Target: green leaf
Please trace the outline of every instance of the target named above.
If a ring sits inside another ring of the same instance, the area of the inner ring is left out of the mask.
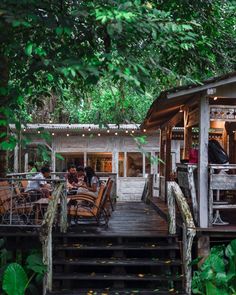
[[[48,81],[50,81],[50,82],[54,80],[54,78],[52,74],[48,73],[47,76]]]
[[[64,157],[60,154],[56,153],[55,156],[57,158],[61,160],[64,160]]]
[[[60,36],[61,35],[63,34],[63,27],[57,27],[56,30],[56,34]]]
[[[31,270],[35,272],[36,274],[40,274],[42,275],[46,272],[47,268],[46,267],[43,263],[42,259],[42,255],[38,253],[34,254],[32,254],[27,257],[26,262],[26,267]]]
[[[33,44],[32,43],[28,43],[25,49],[25,51],[26,55],[31,56],[33,48]]]
[[[2,287],[5,292],[9,295],[24,295],[25,293],[25,289],[27,285],[28,279],[27,275],[21,265],[20,265],[16,263],[10,263],[4,272],[3,277],[3,283]]]

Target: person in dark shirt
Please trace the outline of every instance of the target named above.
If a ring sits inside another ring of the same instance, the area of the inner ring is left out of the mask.
[[[75,190],[78,188],[78,184],[79,180],[78,179],[76,167],[74,165],[70,165],[68,169],[68,172],[66,176],[67,182],[67,187],[68,191]]]

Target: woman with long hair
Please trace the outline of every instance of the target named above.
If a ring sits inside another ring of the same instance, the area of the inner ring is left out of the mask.
[[[99,180],[98,176],[97,176],[92,168],[93,167],[88,166],[86,168],[85,166],[86,179],[87,189],[91,192],[92,192],[96,195],[98,194],[99,186]]]

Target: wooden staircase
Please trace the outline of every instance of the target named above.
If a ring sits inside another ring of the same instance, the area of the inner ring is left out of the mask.
[[[123,295],[128,294],[132,295],[139,294],[184,294],[183,289],[183,284],[182,265],[179,244],[177,240],[177,236],[173,236],[161,234],[153,236],[147,235],[109,235],[104,234],[98,235],[85,233],[85,234],[67,233],[69,234],[54,237],[53,246],[53,290],[50,294],[58,295],[60,294],[69,295],[73,294],[82,295]]]

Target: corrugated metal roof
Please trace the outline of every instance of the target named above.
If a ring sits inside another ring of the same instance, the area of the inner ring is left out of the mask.
[[[116,131],[123,130],[140,130],[140,125],[138,124],[122,124],[118,125],[114,124],[109,124],[105,126],[101,127],[100,125],[96,124],[29,124],[25,125],[22,125],[22,129],[27,129],[24,131],[36,131],[40,129],[43,129],[49,131],[59,131],[63,132],[70,131],[76,131],[83,132],[89,131],[89,129],[99,131],[106,131],[109,129]],[[10,129],[15,132],[16,128],[14,124],[10,124]]]

